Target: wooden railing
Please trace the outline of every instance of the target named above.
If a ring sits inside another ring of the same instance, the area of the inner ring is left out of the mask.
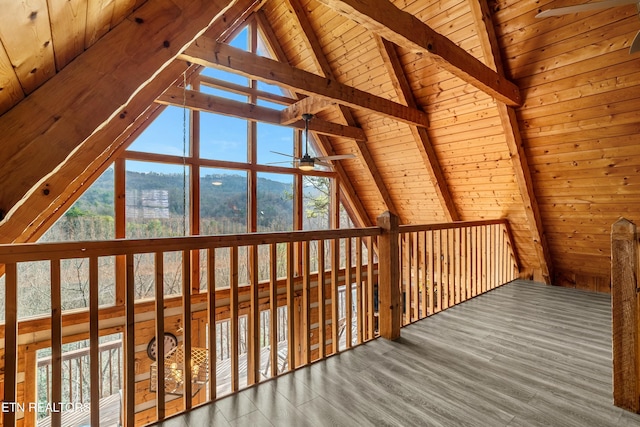
[[[98,360],[100,336],[121,332],[124,338],[123,363],[123,417],[126,426],[142,425],[221,397],[220,381],[228,381],[227,391],[232,392],[336,353],[379,336],[393,339],[399,335],[401,325],[418,320],[516,278],[517,264],[506,221],[496,221],[418,226],[398,226],[396,217],[388,214],[380,218],[378,227],[351,229],[138,240],[0,246],[0,262],[5,268],[5,327],[0,329],[0,338],[4,338],[4,402],[28,402],[33,393],[31,350],[51,346],[51,378],[62,378],[62,344],[88,338],[90,360]],[[18,262],[45,261],[50,265],[51,315],[35,319],[18,319]],[[62,313],[60,274],[63,259],[88,259],[89,302],[87,309]],[[98,306],[99,260],[104,257],[116,257],[116,287],[116,305]],[[176,334],[184,360],[173,364],[157,363],[147,357],[147,342],[155,337],[157,355],[165,355],[164,332]],[[135,299],[140,255],[153,260],[151,273],[155,279],[155,296],[151,299]],[[179,294],[164,295],[170,259],[181,262]],[[33,424],[29,412],[4,411],[2,425]],[[99,387],[90,388],[91,425],[99,425]],[[179,393],[164,388],[164,379],[169,375],[182,380]],[[52,381],[51,402],[63,402],[61,381]],[[227,347],[221,345],[220,329],[207,326],[226,323]],[[90,363],[91,384],[98,384],[99,364]],[[60,413],[52,412],[52,426],[60,425]],[[229,354],[223,358],[216,353],[228,347]],[[204,364],[199,358],[201,354],[207,355]]]
[[[621,219],[612,225],[611,242],[611,290],[612,312],[612,346],[613,368],[613,399],[615,405],[636,413],[640,413],[640,287],[638,280],[640,276],[640,243],[635,224],[625,219]]]

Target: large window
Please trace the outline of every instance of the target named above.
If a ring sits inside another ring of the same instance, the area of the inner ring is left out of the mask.
[[[309,172],[298,169],[295,159],[307,150],[301,129],[230,116],[228,111],[223,114],[185,109],[180,106],[166,106],[140,133],[118,160],[102,174],[41,238],[40,242],[94,240],[162,238],[195,235],[208,235],[324,229],[332,227],[332,193],[335,180],[332,169],[319,166]],[[277,86],[256,81],[224,71],[203,68],[197,76],[189,76],[188,88],[237,102],[250,103],[274,110],[280,110],[297,101],[288,92]],[[50,310],[50,269],[47,263],[23,263],[18,267],[22,285],[20,289],[20,317],[49,314]],[[88,260],[80,258],[63,262],[61,282],[65,309],[87,308],[89,299]],[[155,285],[155,262],[153,254],[140,254],[134,258],[136,299],[153,297]],[[100,271],[100,304],[114,304],[116,297],[116,272],[120,261],[111,256],[99,259]],[[182,253],[167,253],[164,257],[164,288],[167,295],[180,294]],[[231,43],[236,47],[250,50],[251,33],[256,27],[247,27]],[[240,254],[240,282],[246,279],[247,251],[243,249]],[[268,56],[270,51],[260,37],[257,44],[260,55]],[[220,249],[215,264],[225,265],[229,254]],[[309,155],[319,154],[312,135],[309,141]],[[200,289],[207,289],[206,275],[200,275]],[[268,247],[259,247],[259,256],[266,256]],[[203,252],[199,258],[201,267],[206,264]],[[260,272],[260,279],[268,279],[268,272]],[[349,226],[341,218],[340,226]],[[219,280],[228,280],[222,272]],[[180,86],[186,79],[177,79]]]

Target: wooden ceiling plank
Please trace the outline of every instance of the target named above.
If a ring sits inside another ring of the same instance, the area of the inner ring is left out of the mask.
[[[547,284],[551,284],[553,277],[553,265],[540,211],[534,190],[534,185],[517,119],[515,109],[500,100],[497,105],[514,171],[517,185],[522,198],[524,207],[534,246],[542,272],[542,276]],[[494,68],[500,76],[504,76],[504,68],[500,54],[498,41],[487,0],[470,0],[470,5],[478,29],[477,33],[480,39],[484,55],[488,64]]]
[[[130,17],[82,54],[34,93],[0,118],[0,128],[4,129],[5,140],[12,143],[0,146],[0,180],[6,184],[0,190],[0,209],[6,215],[0,224],[0,241],[7,243],[17,240],[37,218],[58,208],[57,201],[62,194],[73,190],[71,186],[82,172],[91,167],[98,154],[110,149],[116,136],[125,131],[147,108],[164,89],[173,83],[175,75],[160,90],[156,81],[150,90],[145,90],[164,68],[170,65],[178,53],[211,25],[219,17],[235,7],[246,9],[253,4],[254,0],[220,1],[194,1],[184,5],[184,11],[172,1],[160,0],[144,4]],[[127,73],[129,85],[114,84],[110,80],[100,85],[96,76],[108,76],[112,69],[117,74]],[[69,159],[88,150],[93,154],[74,162]]]
[[[15,71],[5,50],[3,45],[0,42],[0,115],[1,115],[20,102],[25,96],[24,92],[21,86]]]
[[[335,81],[335,76],[331,66],[327,58],[322,49],[319,39],[301,5],[299,0],[287,0],[288,6],[294,13],[293,15],[296,19],[304,35],[304,39],[310,49],[311,55],[319,71],[326,77]],[[366,172],[370,179],[375,185],[385,206],[385,210],[398,214],[397,210],[389,191],[380,173],[373,157],[364,139],[360,140],[355,140],[356,155],[365,167]],[[359,127],[352,111],[347,106],[339,105],[340,114],[347,124],[351,126]]]
[[[320,96],[354,108],[362,109],[406,123],[425,127],[429,124],[425,113],[402,105],[352,87],[341,84],[330,78],[317,75],[288,65],[284,63],[263,57],[241,50],[207,37],[200,37],[196,42],[186,49],[185,53],[178,56],[180,59],[208,67],[232,71],[264,82],[287,87],[297,92],[312,96]]]
[[[30,94],[49,79],[55,75],[56,70],[51,36],[50,19],[46,0],[35,0],[30,2],[20,1],[6,1],[2,3],[2,11],[0,15],[0,38],[25,94]]]
[[[275,109],[228,99],[191,90],[185,90],[179,87],[171,87],[155,101],[161,104],[182,107],[183,105],[194,110],[231,116],[249,120],[281,125],[281,112]],[[327,135],[356,139],[365,139],[366,137],[362,129],[337,124],[314,118],[309,124],[309,129],[314,132]],[[298,120],[288,124],[288,126],[300,129],[305,129],[304,121]]]
[[[314,115],[321,111],[334,106],[338,103],[322,98],[310,97],[306,97],[284,109],[281,112],[281,124],[286,125],[293,123],[293,122],[301,120],[303,114],[310,114]]]
[[[110,30],[115,6],[115,1],[111,0],[109,1],[88,1],[86,9],[86,26],[84,43],[86,49],[95,43]]]
[[[521,102],[520,92],[517,86],[502,75],[500,75],[447,38],[438,33],[414,16],[399,9],[388,0],[381,0],[374,2],[364,2],[360,0],[317,0],[339,13],[357,22],[375,33],[400,46],[410,49],[428,52],[440,66],[463,80],[497,99],[511,106],[519,106]]]
[[[85,50],[85,32],[88,2],[85,0],[63,1],[65,2],[55,1],[49,2],[49,11],[51,18],[51,28],[53,45],[55,46],[55,58],[56,68],[58,71],[62,69]]]
[[[415,139],[417,147],[423,159],[424,163],[441,205],[447,221],[459,221],[460,217],[450,191],[445,177],[434,149],[430,141],[427,129],[414,126],[411,129]],[[418,107],[394,44],[376,35],[376,40],[385,63],[387,67],[397,93],[401,100],[408,106],[412,108],[418,108]]]
[[[361,199],[354,189],[352,182],[349,178],[342,164],[338,162],[334,164],[334,169],[339,178],[341,194],[344,196],[345,206],[354,222],[358,226],[370,226],[374,224],[373,220],[368,214]],[[274,57],[282,61],[286,61],[286,56],[269,22],[262,11],[259,11],[256,16],[259,27],[267,41]],[[323,155],[331,155],[335,154],[332,147],[331,142],[325,135],[317,135],[316,139],[319,145]]]

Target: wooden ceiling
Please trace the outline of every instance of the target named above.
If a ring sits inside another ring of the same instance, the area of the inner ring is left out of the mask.
[[[524,269],[554,283],[601,289],[608,285],[610,273],[610,225],[621,216],[640,222],[640,56],[630,56],[627,49],[640,27],[635,5],[536,20],[539,10],[577,4],[579,0],[562,0],[527,2],[511,0],[382,0],[367,2],[352,0],[243,0],[225,1],[117,0],[113,1],[37,0],[29,2],[5,1],[0,19],[0,151],[0,241],[4,243],[32,241],[37,238],[56,215],[111,162],[154,115],[162,95],[194,63],[219,67],[291,88],[292,92],[308,97],[304,108],[325,100],[318,116],[334,133],[348,129],[351,137],[325,136],[326,149],[337,154],[355,153],[359,159],[341,162],[338,169],[361,208],[362,222],[371,224],[385,209],[396,212],[404,224],[502,218],[510,220]],[[259,23],[280,62],[260,58],[218,43],[246,20]]]

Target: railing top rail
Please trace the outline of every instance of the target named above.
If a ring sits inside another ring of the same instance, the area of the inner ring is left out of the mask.
[[[87,356],[90,354],[90,347],[84,347],[82,348],[62,353],[62,362]],[[108,341],[110,342],[101,343],[99,346],[99,352],[104,352],[108,351],[122,347],[122,340]],[[37,360],[37,366],[40,367],[51,364],[53,357],[51,356],[45,356]]]
[[[508,224],[508,220],[505,218],[501,218],[503,219],[471,221],[459,221],[448,223],[427,224],[409,225],[401,225],[398,227],[400,233],[406,233],[426,231],[450,229],[458,228],[490,225],[499,224]]]
[[[75,242],[10,244],[0,245],[0,264],[19,262],[81,258],[147,253],[164,252],[245,246],[295,242],[377,236],[383,231],[377,227],[366,227],[366,228],[262,233],[249,233],[229,235],[177,237],[144,239],[117,239],[106,241],[91,241]]]
[[[382,229],[376,226],[363,228],[259,233],[228,234],[211,236],[198,236],[143,239],[117,239],[105,241],[94,241],[43,243],[7,244],[0,245],[0,264],[19,262],[112,256],[134,254],[233,247],[319,240],[323,240],[378,236],[382,233]],[[496,220],[466,221],[447,223],[412,225],[399,225],[399,232],[404,233],[478,226],[497,224],[509,224],[505,218]]]

